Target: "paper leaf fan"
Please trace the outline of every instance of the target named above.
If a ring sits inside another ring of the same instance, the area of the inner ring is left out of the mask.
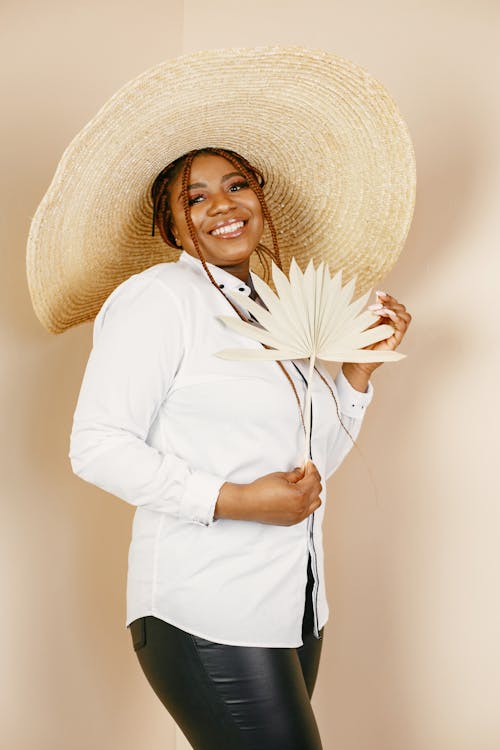
[[[310,385],[316,359],[330,361],[363,363],[396,361],[406,357],[402,353],[391,350],[373,350],[364,348],[390,337],[395,331],[390,324],[382,324],[369,329],[378,315],[368,310],[361,312],[371,293],[371,289],[361,297],[351,302],[355,287],[355,277],[342,287],[342,269],[331,277],[327,265],[322,261],[316,270],[311,259],[304,273],[292,257],[289,278],[272,261],[272,275],[277,294],[257,275],[252,275],[256,291],[267,309],[245,295],[235,291],[230,294],[241,306],[252,314],[261,326],[229,316],[216,316],[225,324],[237,332],[271,348],[255,348],[227,349],[215,353],[219,357],[234,360],[286,360],[310,358],[305,410],[307,451],[310,443]]]

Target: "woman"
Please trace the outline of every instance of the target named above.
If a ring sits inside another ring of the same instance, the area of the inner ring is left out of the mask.
[[[227,346],[260,346],[223,325],[218,316],[232,313],[247,321],[252,317],[231,295],[236,290],[263,304],[256,294],[251,263],[257,256],[265,272],[270,258],[280,267],[282,252],[298,229],[302,244],[324,240],[322,217],[335,215],[334,209],[317,209],[313,181],[285,199],[287,148],[275,156],[269,193],[273,211],[264,199],[262,171],[234,150],[202,146],[180,151],[168,140],[178,138],[179,113],[170,100],[162,107],[163,130],[143,121],[129,124],[141,107],[152,112],[158,100],[143,104],[159,74],[157,70],[134,91],[132,85],[111,103],[124,109],[112,114],[113,135],[108,149],[120,148],[120,169],[102,169],[99,210],[78,214],[87,253],[78,285],[94,284],[93,292],[72,297],[70,323],[60,324],[62,306],[51,308],[51,330],[93,317],[96,306],[93,344],[75,411],[69,453],[73,470],[82,478],[136,506],[129,556],[126,621],[141,668],[158,696],[196,750],[252,748],[280,750],[320,750],[321,741],[310,703],[318,670],[325,623],[329,614],[324,582],[322,528],[326,482],[349,451],[373,395],[370,375],[379,364],[344,364],[335,380],[318,364],[311,382],[313,411],[310,461],[302,468],[307,362],[231,361],[214,356]],[[261,144],[260,122],[268,128],[285,85],[291,58],[305,70],[311,58],[273,49],[248,55],[244,93],[235,92],[234,133],[240,132],[237,112],[242,108],[241,139]],[[166,256],[169,245],[181,252],[176,262],[142,263],[141,270],[131,271],[131,246],[144,247],[143,212],[135,213],[137,202],[127,180],[136,180],[141,162],[117,134],[121,124],[146,153],[153,132],[164,139],[156,151],[177,153],[148,185],[153,212]],[[227,55],[216,51],[196,59],[196,96],[183,115],[197,107],[208,132],[216,69],[227,75]],[[91,264],[93,248],[105,239],[114,220],[117,246],[122,242],[122,280],[98,306],[103,287],[92,276],[114,265],[104,253],[102,263]],[[266,80],[266,93],[271,92],[269,115],[245,129],[256,58],[267,66],[269,53],[273,64]],[[378,316],[389,319],[395,333],[370,349],[396,349],[405,333],[411,317],[397,299],[379,292]],[[50,193],[33,222],[31,252],[47,252],[47,227],[61,221]],[[90,162],[78,170],[78,180],[98,174],[104,153],[88,125],[81,137],[93,139],[82,152]],[[293,168],[306,176],[312,168],[294,124],[287,137],[297,140]],[[214,101],[211,117],[219,120],[208,141],[224,140],[228,120]],[[71,226],[70,211],[81,212],[81,197],[73,202],[59,180],[53,188],[66,199],[65,227]],[[113,181],[123,187],[119,199],[128,210],[109,210],[101,220],[102,202],[114,200]],[[407,224],[408,207],[396,218],[385,210],[381,212],[393,231]],[[385,150],[373,182],[380,202],[381,175],[390,159]],[[376,251],[356,255],[359,268],[373,267]],[[184,99],[190,87],[179,82],[179,67],[161,71],[165,82],[171,69]],[[372,227],[366,201],[359,219],[361,227]],[[293,68],[289,81],[295,97],[302,87]],[[297,200],[310,207],[308,216],[296,217]],[[194,82],[193,62],[189,60],[185,83]],[[173,112],[171,132],[165,136],[165,115]],[[394,159],[401,166],[401,140],[394,146]],[[266,224],[273,250],[262,243]],[[202,95],[202,74],[211,96]],[[390,197],[402,193],[396,180]],[[241,62],[241,49],[229,54]],[[320,76],[314,57],[314,82]],[[94,126],[102,134],[102,117]]]
[[[138,507],[129,559],[129,623],[137,656],[152,687],[195,748],[321,748],[321,744],[310,702],[319,665],[326,608],[323,587],[318,601],[318,556],[322,554],[320,534],[322,515],[316,515],[316,536],[308,532],[312,514],[322,506],[323,484],[350,449],[349,437],[335,420],[335,407],[329,389],[316,387],[313,451],[320,469],[310,461],[305,471],[289,465],[301,448],[300,424],[286,383],[274,362],[249,363],[220,361],[212,355],[231,336],[215,317],[219,310],[228,310],[226,291],[236,286],[253,296],[249,259],[260,243],[264,225],[263,207],[249,180],[249,167],[235,153],[207,150],[192,153],[161,172],[154,185],[155,205],[164,194],[156,218],[162,237],[183,249],[179,263],[156,265],[122,283],[104,305],[97,318],[94,345],[75,414],[70,455],[74,472],[122,497],[128,493]],[[353,436],[360,430],[363,407],[369,403],[369,375],[376,365],[347,366],[330,388],[338,390],[344,425]],[[404,306],[390,299],[378,314],[394,318],[395,333],[384,345],[392,349],[400,342],[410,318]],[[303,403],[304,362],[280,364]],[[302,644],[285,646],[297,640],[300,623]],[[346,415],[346,408],[361,411],[359,416]],[[153,458],[141,454],[155,446]],[[166,494],[158,499],[158,485]]]

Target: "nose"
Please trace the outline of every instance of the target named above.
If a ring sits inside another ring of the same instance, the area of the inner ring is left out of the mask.
[[[231,194],[223,190],[219,190],[212,195],[207,212],[210,215],[215,215],[219,213],[226,213],[236,205]]]

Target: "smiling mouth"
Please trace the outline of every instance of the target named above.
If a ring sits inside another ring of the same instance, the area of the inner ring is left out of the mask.
[[[221,238],[231,238],[239,236],[244,230],[247,222],[242,220],[232,220],[219,226],[210,232],[210,235]]]

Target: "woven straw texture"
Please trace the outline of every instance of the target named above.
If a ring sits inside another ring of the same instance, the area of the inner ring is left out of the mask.
[[[393,267],[405,242],[413,214],[416,184],[414,151],[408,129],[394,101],[382,85],[352,61],[321,51],[276,46],[262,48],[211,50],[175,58],[154,66],[120,88],[68,145],[32,221],[27,244],[27,277],[35,314],[48,331],[56,333],[94,317],[111,291],[127,277],[159,262],[175,260],[180,253],[166,245],[159,235],[151,237],[152,205],[149,189],[160,170],[175,158],[192,149],[208,146],[223,147],[239,152],[262,171],[267,182],[264,191],[277,231],[285,274],[293,256],[303,270],[310,258],[326,261],[332,272],[345,268],[344,280],[356,275],[356,295],[366,291]],[[252,256],[251,269],[262,274],[258,258]],[[272,247],[267,228],[262,241]]]

